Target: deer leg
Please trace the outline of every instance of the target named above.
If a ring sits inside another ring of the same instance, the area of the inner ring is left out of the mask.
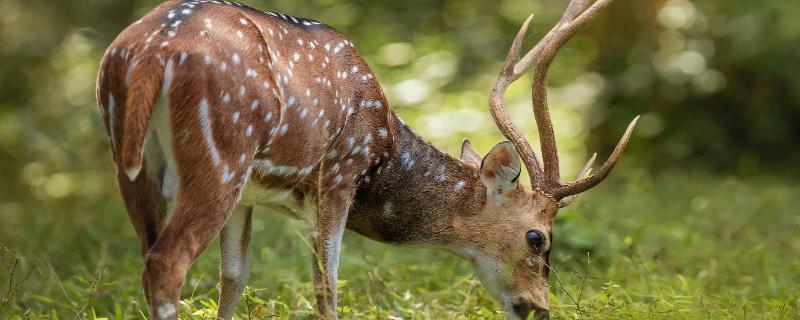
[[[220,284],[220,293],[217,317],[226,320],[232,319],[238,298],[246,286],[249,275],[249,251],[248,247],[251,234],[251,229],[252,207],[242,206],[237,206],[220,234],[221,261]]]
[[[128,215],[140,241],[140,248],[143,259],[149,249],[156,241],[160,232],[163,227],[163,223],[166,213],[166,202],[161,192],[160,183],[147,175],[139,175],[137,179],[131,181],[125,173],[120,171],[117,176],[119,186]],[[143,273],[142,280],[145,297],[149,302],[150,299],[146,281]],[[147,166],[146,161],[143,166]]]
[[[149,290],[151,315],[158,320],[178,319],[178,303],[186,272],[191,264],[222,229],[231,213],[238,196],[238,188],[234,188],[232,183],[221,185],[216,175],[199,174],[188,178],[182,177],[178,191],[174,213],[171,219],[147,254],[145,261],[145,281]],[[213,170],[198,170],[194,172],[213,172]]]
[[[346,225],[347,214],[352,196],[352,193],[338,192],[334,194],[324,194],[319,198],[316,229],[312,236],[312,242],[314,250],[312,257],[312,271],[319,319],[337,319],[337,301],[336,289],[340,247],[344,230]]]

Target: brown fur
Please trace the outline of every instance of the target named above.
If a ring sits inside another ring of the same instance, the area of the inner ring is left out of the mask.
[[[219,317],[229,319],[247,279],[251,211],[254,204],[240,201],[244,189],[287,190],[302,203],[309,199],[317,208],[311,235],[313,276],[318,315],[322,319],[336,319],[336,286],[339,246],[344,227],[375,240],[392,243],[438,247],[450,250],[473,262],[482,281],[511,317],[525,317],[532,309],[541,310],[536,317],[545,316],[548,303],[547,268],[552,226],[558,207],[555,198],[517,183],[521,168],[518,151],[509,141],[498,144],[483,158],[464,140],[460,160],[441,152],[413,133],[392,111],[364,59],[340,33],[316,21],[251,9],[241,4],[213,1],[166,1],[121,33],[103,57],[96,93],[117,167],[119,184],[130,219],[140,239],[145,265],[142,281],[152,317],[175,320],[180,292],[188,267],[220,232],[223,251]],[[540,252],[529,247],[524,236],[528,230],[539,230],[546,238]],[[172,199],[175,204],[174,214],[165,226],[166,201]],[[160,95],[168,103],[163,109],[156,104]]]

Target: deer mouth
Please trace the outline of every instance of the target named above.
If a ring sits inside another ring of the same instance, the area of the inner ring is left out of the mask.
[[[549,320],[549,310],[545,309],[535,308],[535,312],[536,312],[533,318],[535,320]]]
[[[514,314],[520,319],[527,319],[531,312],[535,312],[533,319],[536,320],[549,320],[549,310],[547,309],[535,306],[533,303],[527,302],[516,303],[512,306]]]

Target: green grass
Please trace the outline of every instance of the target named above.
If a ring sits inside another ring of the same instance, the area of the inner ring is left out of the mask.
[[[551,279],[552,317],[561,319],[800,319],[800,212],[795,201],[800,188],[785,177],[736,179],[717,177],[701,173],[649,175],[644,172],[620,172],[614,181],[597,188],[560,213],[556,227]],[[137,242],[115,190],[99,190],[79,198],[54,201],[2,203],[0,235],[4,268],[0,272],[0,318],[85,318],[140,319],[147,313],[139,282],[142,263],[138,253]],[[400,248],[379,244],[349,233],[345,236],[340,273],[340,316],[347,319],[488,319],[504,317],[497,304],[488,296],[466,263],[448,253],[425,249]],[[239,319],[314,319],[308,250],[302,236],[304,228],[300,222],[258,211],[255,216],[250,285],[238,307]],[[182,318],[210,319],[215,312],[218,248],[215,242],[194,265],[188,275],[181,308]],[[16,268],[12,268],[16,257],[22,257]]]

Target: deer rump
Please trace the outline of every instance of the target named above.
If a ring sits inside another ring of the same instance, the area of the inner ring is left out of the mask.
[[[383,95],[369,68],[350,42],[335,30],[317,22],[290,23],[270,12],[266,13],[245,7],[205,3],[188,10],[175,2],[163,4],[121,33],[103,58],[97,93],[112,148],[115,164],[133,181],[142,171],[143,160],[148,163],[148,174],[162,181],[163,196],[173,198],[181,172],[199,161],[210,161],[221,171],[219,179],[222,184],[236,183],[239,188],[249,180],[252,169],[259,173],[252,177],[262,186],[286,189],[316,182],[310,179],[324,161],[357,163],[346,178],[355,179],[389,143],[376,141],[390,129],[389,114]],[[175,153],[174,144],[191,145],[192,152]],[[359,162],[353,152],[364,153]],[[226,17],[212,20],[207,16]]]

